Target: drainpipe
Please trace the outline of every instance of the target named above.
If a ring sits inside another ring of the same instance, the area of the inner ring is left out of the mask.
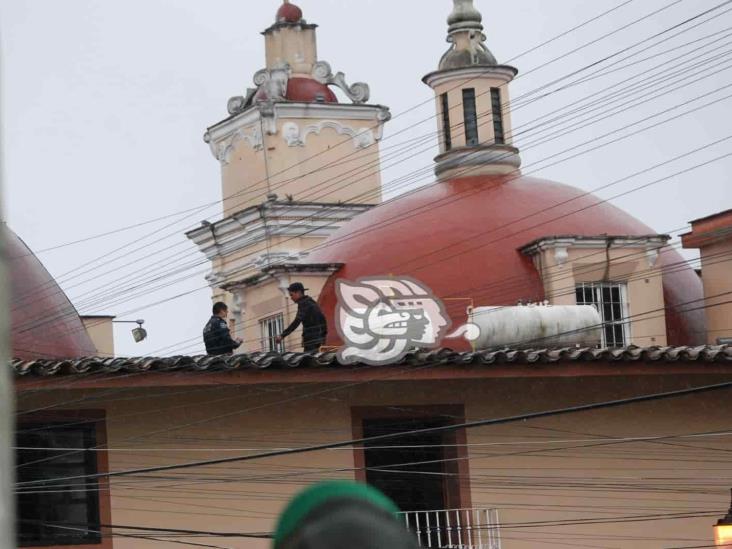
[[[605,251],[606,263],[604,273],[602,279],[603,282],[609,282],[610,264],[611,264],[610,253],[610,248],[614,242],[614,238],[608,237]]]

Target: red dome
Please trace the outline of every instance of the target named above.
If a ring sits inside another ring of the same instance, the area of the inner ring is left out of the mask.
[[[286,1],[278,10],[276,16],[276,22],[279,23],[284,22],[291,23],[295,23],[299,22],[302,18],[303,14],[301,9],[297,6]]]
[[[76,310],[65,294],[39,260],[21,239],[6,226],[5,231],[6,254],[11,286],[11,341],[13,357],[26,359],[39,358],[65,358],[95,355],[97,350],[88,335]]]
[[[537,238],[556,235],[650,235],[654,231],[616,207],[573,187],[553,182],[527,177],[476,176],[456,179],[431,185],[405,196],[383,204],[359,216],[337,232],[308,256],[308,262],[317,263],[339,262],[346,264],[326,282],[319,299],[324,311],[332,322],[336,301],[334,282],[336,278],[354,279],[374,275],[409,275],[425,283],[441,298],[474,298],[476,305],[513,305],[519,300],[544,300],[543,286],[531,259],[519,252],[519,248]],[[681,314],[673,311],[673,307],[703,297],[700,279],[691,268],[676,269],[664,275],[664,292],[666,305],[671,307],[666,314],[668,343],[675,345],[702,344],[704,339],[704,313],[701,309]],[[445,303],[455,325],[465,322],[466,301],[449,301]],[[683,260],[677,252],[671,251],[660,255],[662,262],[673,263]],[[337,344],[337,330],[331,329],[329,339],[330,344]]]
[[[316,102],[319,96],[323,97],[323,102],[330,103],[337,103],[338,99],[333,92],[328,86],[310,78],[298,77],[293,77],[288,80],[286,95],[287,100],[298,102]]]

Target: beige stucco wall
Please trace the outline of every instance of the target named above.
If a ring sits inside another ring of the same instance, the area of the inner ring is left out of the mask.
[[[267,69],[280,68],[285,63],[289,65],[295,73],[309,73],[317,58],[317,50],[315,32],[315,28],[289,27],[274,29],[269,33],[265,35],[265,45]]]
[[[452,147],[462,147],[466,145],[465,135],[462,90],[469,88],[474,88],[476,97],[476,110],[478,118],[478,136],[481,144],[493,143],[495,139],[491,101],[490,88],[499,88],[501,96],[503,125],[506,144],[512,144],[512,127],[510,106],[509,87],[504,79],[483,77],[479,78],[470,78],[460,77],[453,80],[447,81],[434,87],[436,98],[436,107],[440,152],[445,152],[443,125],[442,93],[448,93],[448,99]]]
[[[343,132],[345,127],[350,132],[369,131],[378,132],[376,119],[366,120],[337,118],[324,120],[308,118],[280,118],[277,122],[277,132],[274,136],[264,132],[263,147],[255,147],[247,140],[240,140],[235,142],[227,164],[222,166],[222,184],[224,211],[225,216],[253,205],[261,204],[269,193],[274,193],[282,198],[291,194],[296,201],[321,202],[348,202],[378,204],[381,200],[381,185],[378,141],[364,148],[355,146],[354,138]],[[336,122],[334,128],[326,124],[322,128],[303,137],[303,145],[288,144],[283,131],[284,124],[297,124],[301,133],[309,126],[325,122]],[[242,129],[248,135],[259,126],[258,122],[252,126]]]
[[[660,262],[650,264],[645,249],[618,246],[609,248],[567,248],[567,258],[558,263],[554,248],[540,252],[540,258],[535,259],[535,264],[540,273],[544,286],[546,298],[554,305],[576,305],[575,286],[580,283],[598,282],[604,280],[626,284],[628,307],[627,315],[630,319],[630,343],[640,346],[666,345],[666,326],[665,322],[663,290]]]
[[[732,239],[718,241],[702,248],[701,253],[702,279],[704,288],[708,335],[708,343],[715,344],[718,338],[732,338],[732,278]]]
[[[114,348],[113,321],[114,317],[108,316],[82,316],[81,318],[85,328],[95,347],[99,356],[112,357],[115,353]]]
[[[662,437],[728,430],[732,407],[728,392],[711,392],[688,397],[471,430],[468,436],[472,506],[499,508],[503,549],[533,549],[541,542],[563,547],[592,546],[653,549],[673,546],[681,540],[692,540],[691,546],[711,543],[714,517],[582,525],[536,525],[543,521],[608,520],[626,516],[709,511],[722,513],[728,503],[730,437],[668,439],[619,443],[607,438]],[[21,411],[85,398],[84,408],[106,408],[112,471],[222,457],[350,439],[352,435],[351,407],[465,403],[467,421],[500,417],[717,382],[730,376],[702,375],[533,378],[405,382],[376,381],[327,385],[287,383],[283,372],[283,385],[124,389],[116,393],[67,389],[51,393],[35,392],[19,398]],[[210,531],[271,532],[276,517],[292,494],[310,482],[328,478],[353,478],[353,453],[349,448],[170,472],[153,476],[119,477],[112,482],[112,523]],[[175,543],[114,538],[115,549],[179,547]],[[267,541],[205,538],[206,543],[234,548],[267,548]],[[202,537],[176,540],[202,542]]]
[[[254,286],[232,290],[232,293],[240,294],[243,305],[240,323],[242,330],[240,337],[244,339],[243,351],[263,351],[262,345],[260,321],[279,314],[283,315],[285,328],[294,320],[297,310],[297,305],[291,301],[285,290],[292,282],[301,282],[308,289],[307,294],[317,300],[322,289],[328,278],[328,274],[294,273],[278,273],[272,278]],[[302,327],[299,328],[285,339],[285,347],[287,351],[302,351],[301,336]],[[335,330],[332,326],[328,329]]]

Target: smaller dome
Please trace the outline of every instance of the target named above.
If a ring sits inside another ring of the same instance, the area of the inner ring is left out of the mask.
[[[443,56],[440,61],[438,66],[439,70],[444,70],[471,67],[474,66],[496,66],[498,63],[494,55],[481,43],[476,43],[474,49],[459,49],[453,45]]]
[[[278,10],[276,16],[276,23],[296,23],[302,20],[303,14],[301,9],[295,5],[286,0]]]
[[[313,102],[338,103],[338,99],[329,87],[311,78],[299,77],[293,77],[288,80],[286,95],[286,100],[297,102]]]

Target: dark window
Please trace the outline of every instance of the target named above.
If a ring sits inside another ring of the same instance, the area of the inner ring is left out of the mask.
[[[75,425],[24,424],[16,434],[16,474],[19,485],[17,500],[18,523],[17,532],[19,546],[40,546],[94,544],[101,544],[98,483],[96,479],[82,480],[56,484],[36,484],[23,487],[23,483],[47,479],[93,475],[98,472],[96,451],[79,451],[78,448],[92,448],[96,446],[96,426],[93,422]]]
[[[368,483],[378,488],[394,500],[402,511],[440,510],[445,508],[446,504],[444,485],[444,436],[440,433],[428,433],[419,435],[405,436],[365,444],[365,452],[366,478]],[[446,421],[437,419],[364,419],[363,424],[363,431],[366,438],[387,434],[444,425]]]
[[[576,286],[576,301],[578,305],[593,305],[599,312],[603,322],[602,345],[606,347],[622,347],[627,345],[627,322],[625,311],[626,307],[625,288],[624,284],[610,283],[582,283]]]
[[[445,151],[449,151],[452,147],[451,136],[450,120],[449,109],[448,94],[446,93],[441,94],[442,113],[443,135],[444,143],[445,147]]]
[[[479,144],[475,93],[474,88],[462,89],[463,103],[463,109],[466,146],[475,146]]]
[[[491,94],[491,105],[494,130],[494,142],[497,144],[504,144],[505,142],[504,128],[503,124],[502,109],[501,97],[499,88],[491,88],[490,92]]]

